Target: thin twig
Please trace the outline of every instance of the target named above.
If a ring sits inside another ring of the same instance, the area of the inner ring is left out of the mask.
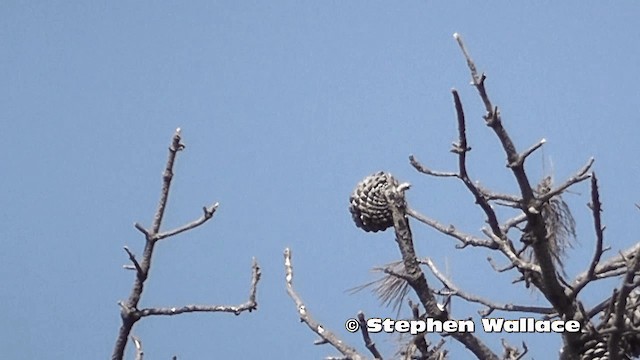
[[[636,243],[628,249],[624,250],[608,259],[604,261],[600,261],[595,270],[595,279],[601,279],[619,276],[626,273],[627,271],[625,259],[633,259],[640,248],[640,243]],[[573,283],[574,287],[588,277],[587,270],[577,276]]]
[[[418,350],[425,356],[429,353],[429,345],[426,339],[425,334],[419,334],[414,337],[413,342]],[[420,312],[419,309],[419,305],[409,300],[409,305],[411,309],[414,320],[421,320]]]
[[[583,167],[576,171],[577,172],[562,183],[548,192],[540,196],[537,200],[541,203],[545,203],[550,199],[565,192],[568,188],[578,183],[590,178],[591,175],[590,170],[595,160],[592,156]]]
[[[452,225],[448,226],[428,217],[409,207],[406,207],[406,214],[421,222],[444,234],[452,237],[460,241],[465,246],[469,245],[474,246],[486,247],[494,250],[498,245],[492,241],[484,239],[459,231]]]
[[[603,237],[604,228],[601,221],[601,203],[599,199],[599,194],[597,178],[595,173],[592,173],[591,178],[591,200],[590,207],[592,211],[596,237],[596,245],[593,256],[585,277],[577,285],[573,286],[574,289],[572,295],[574,298],[578,296],[579,292],[590,282],[596,278],[596,269],[604,252],[603,245]]]
[[[360,328],[363,338],[365,345],[374,357],[374,359],[379,360],[384,359],[377,349],[375,344],[372,340],[369,333],[364,313],[360,310],[357,315],[358,320],[360,324]]]
[[[464,183],[468,189],[473,195],[477,204],[481,207],[487,217],[487,221],[494,234],[500,238],[505,238],[500,228],[497,216],[485,197],[484,197],[482,193],[469,177],[466,162],[466,154],[470,149],[466,135],[466,127],[464,110],[457,90],[453,89],[452,93],[457,116],[459,139],[459,143],[457,144],[458,152],[458,163],[460,178]]]
[[[142,268],[141,267],[134,255],[127,246],[124,246],[124,249],[127,253],[131,262],[132,262],[134,267],[138,274],[138,276],[142,276],[143,274]]]
[[[490,237],[498,244],[501,251],[509,260],[513,266],[522,271],[527,271],[539,274],[541,270],[539,265],[526,261],[517,256],[517,255],[512,248],[512,246],[505,241],[499,238],[488,229],[483,227],[482,232],[489,237]]]
[[[343,341],[339,339],[336,335],[314,319],[308,311],[302,300],[293,287],[293,267],[291,257],[291,250],[287,247],[284,251],[285,279],[287,292],[294,302],[296,306],[298,314],[302,322],[304,323],[325,342],[330,344],[337,350],[347,358],[354,360],[363,360],[366,358],[360,354],[352,347],[348,345]]]
[[[527,221],[527,216],[525,213],[521,213],[504,222],[502,226],[503,231],[505,234],[509,232],[510,229],[514,228],[523,223]]]
[[[489,201],[501,201],[515,205],[521,203],[521,198],[518,196],[493,192],[488,189],[484,188],[478,184],[475,185],[485,198]]]
[[[457,173],[449,172],[434,171],[428,168],[417,160],[417,159],[414,155],[410,155],[409,158],[410,163],[417,171],[426,175],[437,177],[456,177],[460,176]]]
[[[523,358],[528,352],[528,348],[525,342],[522,342],[523,351],[524,352],[520,353],[520,350],[516,347],[507,344],[505,339],[501,339],[502,344],[505,351],[503,357],[504,360],[519,360]]]
[[[543,138],[537,143],[533,145],[529,148],[524,151],[523,151],[522,155],[521,155],[523,159],[525,159],[542,146],[546,143],[546,139]]]
[[[140,224],[136,222],[135,224],[134,222],[134,227],[146,236],[144,237],[148,239],[146,240],[151,240],[149,237],[149,233],[147,229],[143,227],[144,226]]]
[[[144,352],[142,347],[142,343],[139,339],[139,338],[133,335],[131,335],[131,339],[134,344],[136,350],[135,353],[136,353],[135,358],[137,360],[143,360],[144,356]]]
[[[178,228],[172,230],[157,234],[156,236],[156,240],[161,240],[181,233],[195,228],[203,224],[210,219],[211,219],[219,206],[217,202],[210,207],[203,207],[203,215],[198,219],[192,222]]]
[[[257,309],[257,305],[256,296],[258,283],[261,277],[261,270],[255,258],[252,260],[252,275],[249,293],[249,297],[247,301],[238,305],[187,305],[179,307],[163,308],[147,308],[139,310],[138,313],[140,317],[153,316],[157,315],[166,316],[172,316],[184,313],[203,312],[224,312],[231,313],[238,315],[246,311],[251,312]]]
[[[486,310],[479,311],[480,316],[489,316],[494,310],[498,310],[514,312],[524,312],[540,314],[550,314],[554,312],[554,308],[507,304],[501,304],[490,301],[483,298],[466,292],[462,290],[443,274],[438,269],[431,259],[427,258],[428,259],[420,259],[420,263],[427,265],[431,271],[442,283],[447,288],[446,292],[452,295],[457,296],[470,302],[477,303],[486,306]]]

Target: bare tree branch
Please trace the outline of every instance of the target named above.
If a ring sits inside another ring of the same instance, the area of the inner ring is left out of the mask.
[[[498,246],[495,242],[488,240],[479,238],[459,231],[452,225],[447,226],[435,220],[428,217],[409,207],[406,207],[406,214],[444,234],[452,237],[458,240],[462,243],[462,247],[465,247],[469,245],[476,246],[485,247],[493,249],[497,248]]]
[[[500,226],[495,212],[489,203],[488,199],[485,195],[485,191],[481,190],[470,178],[468,174],[466,162],[466,153],[470,150],[466,135],[466,125],[463,107],[458,92],[454,89],[452,91],[457,117],[459,138],[458,143],[454,145],[452,152],[458,154],[458,164],[459,172],[456,176],[462,180],[466,187],[473,195],[477,204],[481,207],[485,214],[492,233],[491,235],[487,234],[491,240],[482,240],[457,232],[453,226],[445,227],[435,221],[431,220],[411,209],[406,210],[408,214],[434,228],[439,231],[458,239],[462,241],[464,245],[484,246],[493,249],[499,249],[512,261],[517,259],[516,252],[513,245],[506,235],[505,231]],[[420,164],[413,158],[412,158],[412,163]],[[519,259],[517,263],[522,263]]]
[[[481,192],[470,179],[466,164],[466,153],[471,149],[468,145],[466,134],[466,127],[464,110],[457,90],[453,89],[452,93],[457,116],[459,139],[457,146],[454,146],[454,152],[458,154],[458,164],[460,177],[468,189],[473,195],[477,204],[481,207],[487,217],[487,221],[494,234],[503,240],[505,237],[500,228],[496,213],[495,212]]]
[[[519,360],[523,358],[527,353],[528,352],[528,348],[524,342],[522,344],[523,349],[522,353],[517,347],[512,346],[507,343],[505,339],[501,339],[501,342],[504,349],[503,358],[505,360]]]
[[[447,288],[446,292],[452,295],[457,296],[467,301],[480,304],[485,306],[488,308],[478,312],[482,316],[489,316],[494,310],[498,310],[514,312],[524,312],[542,314],[550,314],[555,312],[554,308],[529,306],[509,304],[504,304],[496,303],[466,292],[462,290],[443,274],[439,270],[431,259],[427,258],[428,259],[421,259],[420,263],[427,265],[431,271],[442,283]]]
[[[510,230],[527,221],[527,217],[526,214],[522,213],[509,219],[503,223],[502,228],[502,229],[505,234],[509,232],[509,230]]]
[[[129,256],[130,261],[132,262],[135,270],[137,271],[139,277],[140,276],[144,274],[140,265],[136,259],[135,256],[130,250],[127,246],[124,246],[124,250],[126,251]]]
[[[461,180],[483,212],[487,226],[481,229],[484,236],[475,236],[433,219],[408,206],[404,194],[409,185],[402,186],[387,173],[378,173],[365,179],[356,188],[350,199],[350,209],[357,226],[366,231],[382,231],[393,225],[397,244],[402,256],[402,266],[389,266],[383,269],[388,276],[375,282],[379,296],[385,299],[401,300],[408,286],[413,289],[426,312],[421,317],[417,304],[411,307],[415,318],[430,318],[443,321],[451,318],[446,306],[438,304],[435,296],[444,295],[447,303],[455,296],[487,307],[478,313],[484,317],[496,310],[541,314],[545,318],[558,318],[564,321],[575,320],[581,325],[581,332],[568,331],[561,334],[564,344],[561,353],[562,360],[591,359],[595,356],[610,354],[612,360],[640,355],[640,305],[639,295],[631,294],[632,290],[640,285],[640,243],[605,261],[601,260],[605,251],[600,199],[597,178],[591,171],[594,161],[592,157],[571,176],[554,187],[549,176],[533,186],[525,167],[526,160],[547,142],[544,138],[520,152],[503,124],[499,108],[492,103],[485,86],[487,76],[479,73],[460,36],[453,34],[471,71],[472,83],[483,103],[485,111],[483,118],[500,143],[506,157],[506,165],[518,185],[519,195],[504,194],[483,188],[468,173],[467,154],[471,149],[468,143],[465,115],[461,99],[456,89],[452,91],[458,126],[458,141],[454,143],[451,151],[457,155],[458,165],[457,172],[433,170],[419,162],[413,154],[409,158],[410,164],[419,172],[428,176],[457,178]],[[489,256],[490,265],[499,272],[515,269],[521,274],[513,283],[524,282],[528,289],[532,284],[543,294],[550,306],[529,306],[494,302],[460,289],[446,276],[441,273],[430,259],[421,260],[416,257],[408,216],[458,241],[457,248],[482,247],[502,253],[508,260],[508,265],[498,267]],[[575,223],[569,207],[561,197],[570,187],[591,178],[591,207],[595,230],[595,250],[587,270],[572,282],[567,281],[562,262],[564,252],[576,239]],[[579,294],[591,281],[622,275],[623,285],[607,299],[588,311],[578,299]],[[498,359],[497,355],[471,334],[448,333],[480,359]],[[406,346],[405,358],[426,358],[417,356],[419,350],[424,355],[428,353],[428,343],[423,335],[418,335]],[[521,350],[503,341],[504,360],[522,359],[529,350],[524,342]],[[444,285],[444,289],[436,291],[430,286],[419,264],[426,264],[438,280]],[[516,209],[506,221],[501,222],[494,209],[495,205]],[[597,313],[604,313],[598,326],[592,319]],[[513,231],[520,235],[520,243],[513,242]],[[363,334],[368,345],[367,334]]]
[[[419,334],[414,337],[413,343],[417,349],[421,354],[426,355],[429,353],[429,345],[426,339],[424,334]],[[414,320],[420,320],[421,318],[418,304],[414,303],[409,300],[409,305],[411,309]]]
[[[380,354],[371,338],[369,333],[365,317],[363,312],[359,311],[357,315],[358,320],[360,325],[360,329],[362,334],[365,345],[374,357],[374,359],[379,360],[383,359],[382,355]]]
[[[462,105],[457,90],[453,89],[452,92],[457,115],[459,138],[458,142],[453,144],[452,152],[458,154],[458,173],[442,173],[429,170],[416,159],[413,155],[409,158],[412,165],[419,171],[428,175],[439,176],[455,177],[459,178],[473,195],[477,203],[485,213],[487,217],[487,221],[497,237],[502,237],[502,233],[499,227],[497,217],[494,211],[491,207],[481,191],[472,181],[469,177],[466,165],[466,153],[472,149],[467,144],[465,117]]]
[[[545,203],[550,199],[556,196],[561,194],[570,187],[591,177],[591,173],[589,172],[595,160],[593,157],[588,159],[586,164],[583,167],[576,171],[576,173],[570,177],[561,184],[542,195],[537,199],[541,203]]]
[[[161,233],[157,234],[156,239],[161,240],[181,233],[195,228],[203,224],[210,219],[211,219],[219,206],[219,203],[215,202],[210,208],[203,207],[203,215],[198,219],[190,223],[176,229]]]
[[[254,257],[252,265],[252,276],[248,300],[242,304],[236,305],[187,305],[179,307],[163,308],[146,308],[138,311],[139,316],[142,317],[158,315],[169,316],[178,315],[183,313],[204,312],[226,312],[238,315],[246,311],[250,312],[257,309],[256,295],[258,283],[261,277],[261,270],[257,262]]]
[[[543,138],[537,143],[533,145],[529,148],[524,151],[521,155],[524,160],[543,145],[546,143],[546,139]]]
[[[599,194],[597,178],[595,173],[592,173],[591,180],[591,202],[589,206],[592,211],[596,237],[596,245],[593,257],[589,265],[586,275],[583,279],[573,286],[574,289],[572,295],[575,298],[584,287],[590,282],[596,278],[596,269],[605,250],[603,247],[603,233],[605,228],[602,226],[601,217],[601,203],[599,199]]]
[[[122,360],[128,337],[134,324],[141,318],[135,313],[147,278],[155,245],[153,238],[158,232],[161,226],[168,199],[170,187],[173,176],[173,167],[177,153],[186,147],[181,142],[181,134],[180,129],[177,129],[173,137],[171,145],[169,148],[169,154],[163,177],[163,183],[160,198],[151,230],[147,230],[138,224],[134,225],[137,229],[144,233],[147,240],[145,246],[143,253],[142,261],[139,265],[136,278],[128,300],[121,304],[121,313],[122,323],[117,337],[112,356],[112,360]]]
[[[626,273],[627,271],[625,259],[634,259],[636,254],[640,248],[640,243],[636,243],[636,244],[604,261],[599,262],[595,269],[595,279],[601,279],[619,276]],[[585,278],[588,278],[588,271],[585,271],[577,276],[573,283],[575,288],[580,282],[585,281]]]
[[[387,204],[392,212],[393,221],[396,238],[404,263],[407,280],[416,293],[426,311],[427,315],[432,318],[442,321],[448,320],[449,316],[446,310],[439,307],[436,299],[432,290],[428,284],[426,278],[419,265],[414,248],[412,235],[406,213],[406,203],[404,197],[404,190],[409,186],[399,186],[395,188],[390,188],[386,190],[385,195],[387,199]],[[472,334],[464,332],[457,332],[450,335],[462,344],[479,359],[498,360],[497,355],[490,350],[484,343]]]
[[[506,207],[507,206],[516,208],[520,208],[521,198],[518,196],[493,192],[488,189],[484,188],[480,185],[476,183],[475,185],[487,201],[502,201]]]
[[[136,350],[136,354],[135,359],[138,360],[143,360],[144,356],[144,354],[141,341],[136,336],[132,335],[131,334],[131,339],[134,344]]]
[[[329,343],[349,360],[363,360],[366,358],[360,354],[352,347],[348,345],[343,341],[339,339],[336,335],[314,319],[308,311],[302,300],[293,287],[293,267],[291,257],[291,250],[287,247],[284,252],[285,277],[287,292],[294,302],[295,303],[300,320],[305,323],[308,327],[322,339],[322,343]]]
[[[517,181],[522,197],[523,209],[527,217],[527,225],[534,238],[532,246],[536,259],[541,269],[541,276],[532,278],[533,282],[540,290],[557,311],[566,319],[576,319],[582,323],[585,319],[580,319],[580,314],[577,305],[565,290],[565,288],[560,282],[547,239],[545,222],[540,211],[536,211],[540,203],[536,198],[524,168],[524,162],[526,158],[527,152],[519,154],[514,144],[506,130],[503,126],[498,108],[492,104],[486,91],[485,84],[486,75],[478,76],[476,67],[464,45],[460,36],[456,33],[454,37],[458,43],[465,57],[472,76],[472,83],[477,90],[485,106],[486,113],[484,117],[486,123],[494,132],[500,141],[507,157],[507,163]],[[566,355],[572,353],[577,354],[583,344],[578,333],[564,333]],[[588,164],[581,180],[576,178],[575,183],[589,177],[586,173],[591,166],[592,160]],[[548,193],[549,198],[555,195]]]
[[[246,303],[236,306],[194,305],[185,306],[178,308],[150,308],[139,310],[138,307],[145,283],[148,277],[155,245],[160,240],[192,229],[203,224],[212,217],[218,206],[217,202],[209,208],[205,207],[203,217],[176,229],[161,234],[160,230],[166,209],[173,176],[174,163],[178,152],[184,149],[185,145],[181,141],[181,132],[178,127],[173,137],[169,149],[169,153],[163,176],[162,190],[151,228],[147,229],[138,223],[134,224],[135,228],[144,234],[146,241],[140,263],[128,247],[124,247],[133,266],[124,266],[128,269],[132,268],[136,270],[136,277],[131,291],[128,300],[119,302],[122,322],[116,340],[112,355],[112,360],[122,360],[127,342],[129,336],[135,323],[145,316],[158,315],[175,315],[188,312],[205,312],[223,311],[238,314],[244,311],[251,311],[257,308],[256,297],[257,284],[260,278],[260,268],[254,258],[252,268],[252,280],[249,299]],[[133,340],[141,360],[141,343],[134,337]]]
[[[418,161],[414,155],[410,155],[409,158],[410,163],[417,171],[426,175],[437,177],[459,177],[459,174],[451,172],[447,172],[435,171],[428,168],[424,165]]]

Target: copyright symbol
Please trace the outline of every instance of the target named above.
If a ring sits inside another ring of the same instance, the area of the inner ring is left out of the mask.
[[[353,318],[351,318],[346,321],[345,326],[346,330],[352,333],[358,331],[360,326],[359,321]]]

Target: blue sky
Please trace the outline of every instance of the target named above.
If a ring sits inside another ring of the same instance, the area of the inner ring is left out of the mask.
[[[354,227],[347,209],[349,193],[363,176],[383,169],[414,185],[407,195],[411,205],[426,214],[476,234],[483,225],[481,213],[459,182],[419,176],[406,160],[411,153],[436,170],[455,170],[456,160],[448,151],[457,134],[450,89],[459,88],[467,114],[472,176],[493,189],[515,193],[516,187],[494,135],[482,124],[482,108],[452,33],[461,32],[479,68],[488,74],[488,88],[520,150],[545,137],[544,153],[533,156],[527,167],[534,179],[552,173],[559,182],[594,156],[601,185],[607,240],[614,252],[637,242],[638,126],[640,39],[637,2],[492,3],[415,1],[149,2],[3,2],[0,6],[0,131],[1,152],[0,273],[4,289],[0,298],[0,348],[7,359],[104,358],[110,356],[120,320],[117,302],[128,297],[134,274],[121,269],[127,261],[124,244],[140,255],[144,240],[131,224],[150,224],[156,206],[170,137],[181,126],[187,151],[180,153],[165,223],[165,230],[199,217],[202,205],[221,202],[215,218],[201,228],[159,244],[141,306],[175,306],[192,303],[235,304],[247,300],[251,258],[256,256],[264,273],[258,292],[259,310],[248,315],[204,314],[143,319],[135,328],[149,359],[254,358],[320,358],[338,353],[328,346],[313,346],[316,336],[298,321],[293,303],[285,293],[282,250],[292,247],[296,288],[316,318],[365,353],[360,335],[344,331],[344,321],[362,310],[369,316],[394,316],[366,292],[350,295],[345,290],[373,279],[368,269],[400,258],[391,233],[367,234]],[[495,274],[486,261],[487,252],[472,249],[456,250],[453,241],[414,223],[418,254],[433,258],[461,287],[491,298],[527,304],[545,304],[536,293],[509,284],[516,274]],[[566,198],[576,217],[580,241],[566,267],[571,276],[585,269],[594,244],[588,208],[588,186],[580,185]],[[561,343],[555,337],[530,335],[525,338],[535,358],[555,358]],[[452,310],[459,319],[473,315],[476,308],[456,300]],[[596,286],[585,292],[585,303],[595,304],[609,288]],[[389,357],[397,338],[377,335],[374,339]],[[478,334],[500,352],[499,335]],[[470,356],[456,344],[449,344],[457,360]]]

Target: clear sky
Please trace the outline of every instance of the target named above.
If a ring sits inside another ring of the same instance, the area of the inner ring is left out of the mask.
[[[480,69],[488,74],[488,88],[520,150],[546,137],[544,152],[533,157],[527,166],[534,180],[552,173],[559,182],[594,156],[600,181],[610,255],[638,241],[638,162],[640,31],[638,2],[497,2],[265,1],[133,2],[5,1],[0,4],[0,176],[0,280],[0,348],[4,357],[14,359],[109,358],[120,321],[117,301],[127,298],[135,274],[121,268],[127,261],[124,244],[140,255],[144,240],[131,224],[149,225],[156,205],[170,137],[181,126],[187,150],[179,154],[165,225],[166,230],[201,216],[201,206],[221,202],[215,218],[203,227],[159,244],[141,306],[176,306],[193,303],[234,304],[247,300],[252,256],[259,260],[264,275],[258,291],[259,311],[240,315],[206,314],[146,318],[135,327],[149,359],[257,358],[274,359],[317,359],[338,353],[328,346],[313,346],[316,336],[298,321],[294,305],[285,292],[282,250],[292,247],[296,287],[314,317],[366,354],[360,335],[345,332],[343,322],[362,309],[367,316],[394,317],[394,311],[379,306],[367,291],[350,296],[345,290],[374,279],[368,269],[400,258],[391,231],[369,235],[354,227],[347,209],[350,190],[366,175],[383,169],[414,185],[408,193],[409,204],[428,215],[478,234],[483,218],[463,186],[453,180],[425,178],[408,165],[409,153],[435,169],[455,170],[456,158],[448,151],[457,134],[450,88],[459,88],[468,115],[471,176],[498,191],[515,192],[516,186],[494,135],[482,124],[482,108],[452,33],[461,33]],[[456,250],[454,241],[413,223],[418,255],[432,257],[461,287],[487,297],[522,304],[545,304],[537,293],[510,284],[516,273],[496,274],[486,261],[487,252],[472,249]],[[580,241],[566,269],[571,276],[585,269],[594,244],[588,208],[588,186],[580,185],[566,198],[575,213]],[[536,359],[557,357],[559,338],[531,334],[525,338]],[[379,335],[373,337],[388,358],[398,337]],[[479,309],[455,300],[452,314],[465,319]],[[592,305],[606,295],[606,286],[585,291],[584,302]],[[500,336],[478,333],[498,353]],[[454,359],[469,358],[468,352],[451,342]]]

